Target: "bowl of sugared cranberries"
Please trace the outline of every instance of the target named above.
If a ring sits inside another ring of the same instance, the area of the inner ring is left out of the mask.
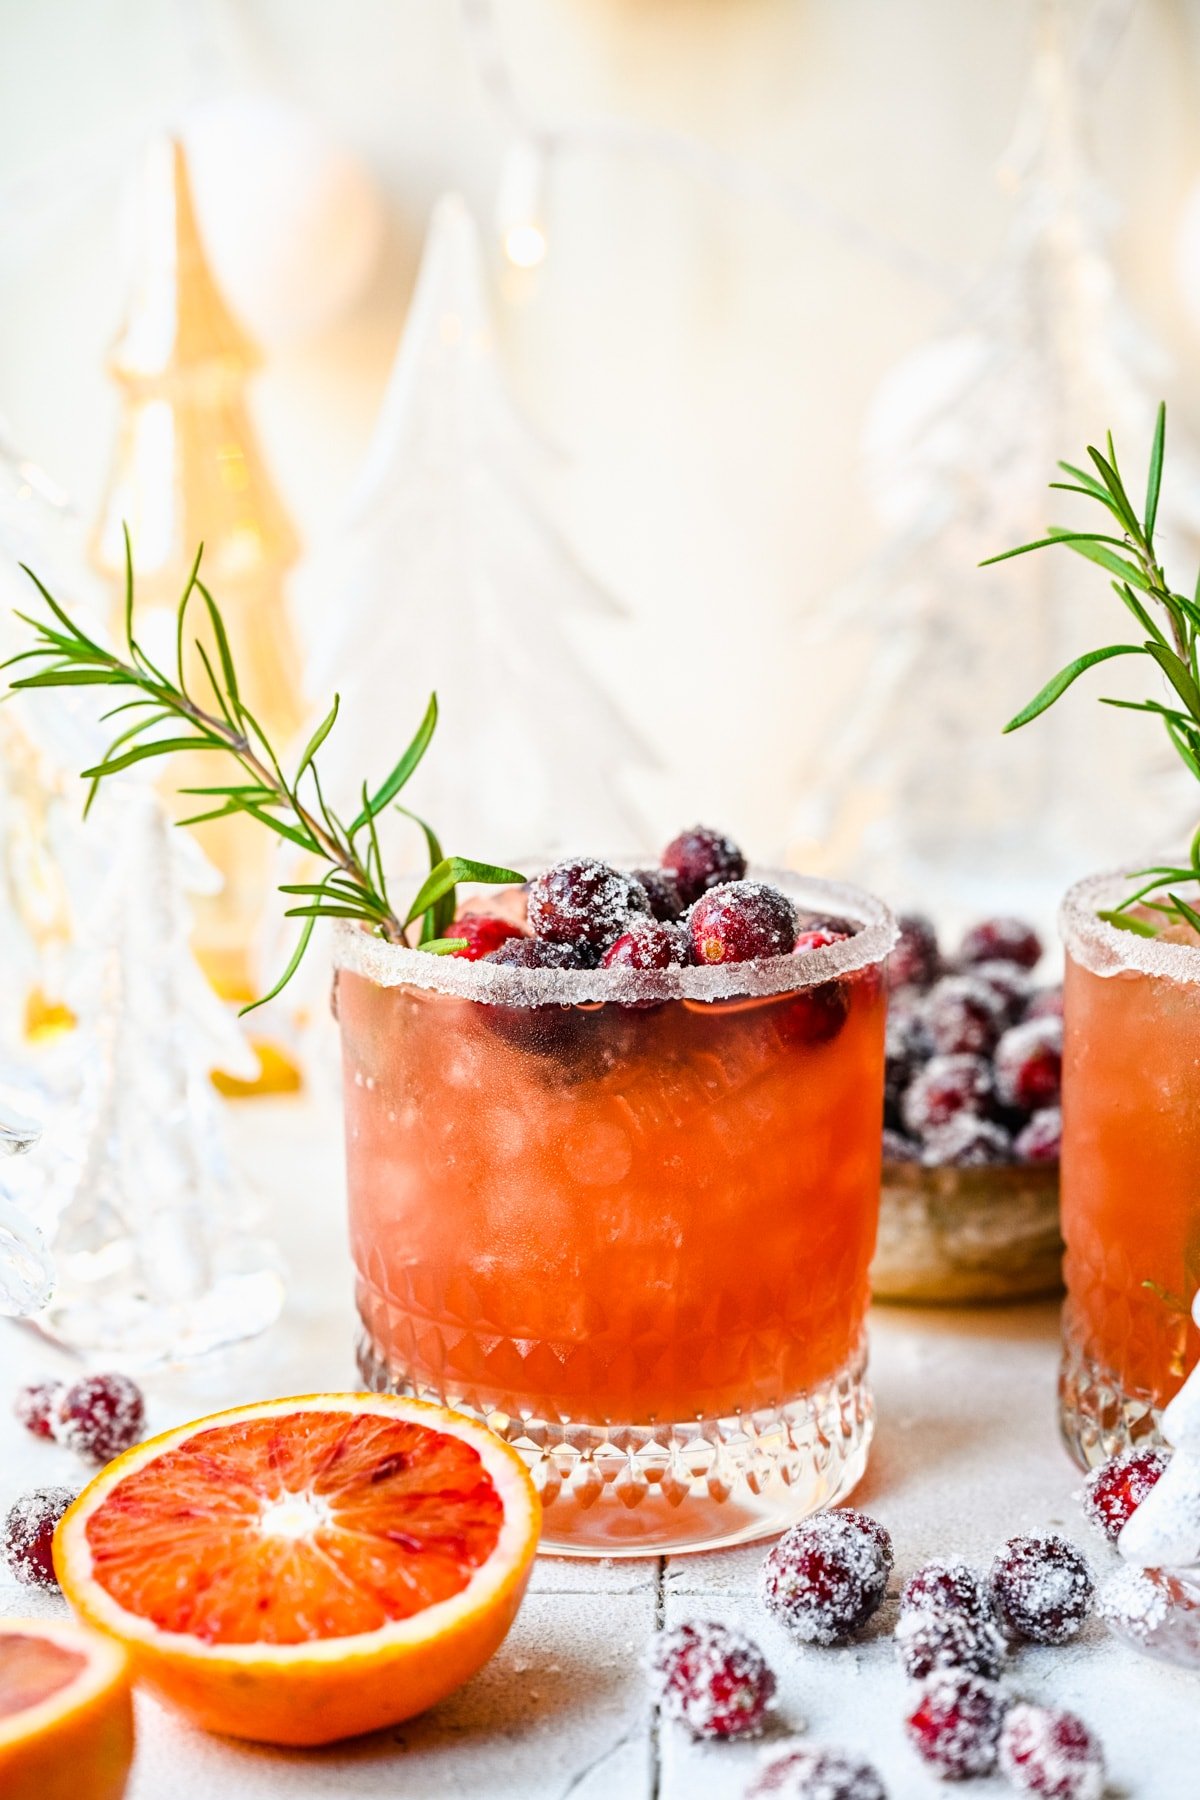
[[[1060,1291],[1062,1247],[1058,1203],[1062,1021],[1061,987],[1038,980],[1043,948],[1036,930],[1020,919],[994,916],[969,928],[953,951],[945,949],[931,920],[923,914],[901,914],[898,941],[889,961],[881,1217],[872,1286],[878,1300],[956,1303],[1024,1298]]]

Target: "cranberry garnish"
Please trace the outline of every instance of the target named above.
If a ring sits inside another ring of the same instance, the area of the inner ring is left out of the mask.
[[[992,1617],[992,1602],[987,1580],[983,1573],[960,1559],[933,1559],[913,1574],[903,1586],[900,1601],[901,1612],[909,1610],[930,1610],[962,1613],[974,1616]]]
[[[1006,1131],[993,1121],[960,1112],[943,1125],[929,1132],[924,1141],[922,1159],[927,1167],[987,1167],[1011,1164],[1014,1153],[1012,1139]]]
[[[997,1746],[1007,1706],[1006,1694],[999,1684],[963,1670],[936,1670],[922,1685],[905,1722],[908,1738],[923,1759],[945,1778],[963,1779],[989,1774],[997,1763]]]
[[[52,1546],[55,1527],[77,1495],[65,1487],[48,1487],[32,1490],[17,1500],[7,1514],[3,1529],[3,1556],[14,1578],[23,1585],[55,1591],[60,1587],[53,1567]]]
[[[562,944],[545,940],[519,937],[508,939],[482,959],[502,966],[521,969],[546,969],[577,970],[594,968],[596,961],[595,953],[584,945]]]
[[[847,981],[833,980],[797,993],[772,1011],[780,1039],[783,1043],[812,1047],[832,1041],[842,1029],[849,1012],[850,1002]]]
[[[1000,1618],[1014,1636],[1045,1644],[1061,1644],[1075,1636],[1084,1624],[1091,1609],[1095,1584],[1087,1561],[1077,1546],[1059,1534],[1017,1536],[1009,1540],[994,1562],[990,1576],[993,1598]]]
[[[1052,1018],[1041,1018],[1014,1026],[1001,1037],[994,1054],[996,1093],[1003,1104],[1025,1114],[1058,1104],[1060,1098],[1063,1034],[1062,1021]]]
[[[707,827],[697,826],[679,835],[668,845],[661,858],[662,866],[674,876],[684,905],[689,906],[706,890],[718,885],[741,880],[746,871],[746,859],[737,845],[727,836]]]
[[[889,956],[887,968],[888,985],[892,990],[910,986],[924,988],[934,980],[940,969],[941,961],[936,931],[932,923],[926,916],[918,914],[902,914],[898,918],[899,937]]]
[[[632,872],[633,876],[646,892],[652,916],[659,921],[674,922],[682,916],[684,905],[677,881],[668,869],[639,869]]]
[[[63,1390],[63,1383],[47,1380],[24,1386],[17,1391],[13,1407],[14,1415],[27,1431],[36,1436],[49,1439],[53,1436],[52,1412]]]
[[[901,1108],[903,1122],[909,1134],[923,1138],[962,1112],[981,1116],[989,1110],[993,1097],[993,1084],[990,1064],[981,1057],[963,1054],[934,1056],[917,1075],[905,1093]]]
[[[445,933],[447,937],[466,940],[465,947],[450,954],[466,960],[479,960],[489,955],[508,939],[525,937],[521,928],[508,920],[487,915],[470,913],[457,918]]]
[[[920,1016],[934,1051],[940,1054],[989,1054],[998,1042],[1005,1025],[1005,1004],[989,986],[968,976],[948,976],[937,982],[928,992]]]
[[[1062,1115],[1060,1106],[1042,1108],[1032,1116],[1017,1135],[1014,1146],[1016,1155],[1020,1161],[1032,1164],[1057,1164],[1061,1159]]]
[[[993,1618],[984,1613],[913,1608],[901,1612],[895,1628],[895,1640],[898,1657],[905,1672],[911,1679],[922,1680],[937,1669],[959,1669],[991,1679],[999,1677],[1007,1654],[1005,1640]]]
[[[882,1601],[892,1563],[890,1535],[875,1521],[852,1508],[822,1511],[788,1530],[767,1556],[760,1572],[760,1594],[765,1605],[796,1637],[808,1642],[833,1645],[851,1636],[867,1622]]]
[[[980,923],[968,930],[961,943],[957,959],[959,966],[967,967],[980,962],[999,961],[1014,963],[1026,970],[1032,970],[1041,959],[1043,948],[1039,935],[1026,922],[1010,917],[997,917]]]
[[[651,919],[637,921],[610,946],[601,959],[601,967],[626,967],[638,970],[658,970],[683,966],[687,962],[688,940],[682,929],[676,925]]]
[[[614,941],[638,915],[650,916],[650,899],[641,884],[633,877],[593,858],[579,857],[560,862],[538,876],[530,885],[528,897],[528,923],[537,937],[562,944],[586,944],[601,951]]]
[[[882,1136],[882,1155],[885,1164],[907,1163],[911,1164],[920,1163],[922,1155],[921,1148],[917,1143],[900,1132],[885,1127]]]
[[[1005,1024],[1009,1026],[1024,1017],[1033,989],[1029,973],[1013,962],[985,961],[971,967],[967,978],[985,984],[1001,1003]]]
[[[1139,1448],[1115,1456],[1090,1472],[1084,1485],[1083,1506],[1086,1516],[1112,1543],[1116,1542],[1125,1524],[1156,1484],[1170,1462],[1170,1452],[1155,1448]]]
[[[1035,991],[1026,1005],[1024,1015],[1026,1020],[1051,1017],[1062,1020],[1064,1011],[1063,989],[1061,985]]]
[[[700,964],[738,963],[789,953],[795,941],[795,911],[791,901],[781,891],[758,881],[734,881],[711,888],[695,903],[687,919],[694,961]]]
[[[830,946],[838,942],[845,941],[851,934],[823,927],[816,927],[797,932],[793,948],[796,953],[801,953]]]
[[[1096,1738],[1076,1715],[1063,1710],[1019,1702],[1010,1708],[1001,1730],[998,1753],[1000,1771],[1019,1792],[1041,1796],[1048,1800],[1102,1800],[1106,1776],[1103,1752]]]
[[[128,1377],[119,1373],[106,1373],[83,1377],[60,1392],[52,1417],[52,1433],[55,1439],[85,1459],[98,1464],[105,1463],[129,1448],[140,1439],[144,1422],[144,1400],[140,1388]]]
[[[756,1645],[746,1635],[716,1622],[703,1621],[683,1624],[663,1636],[654,1660],[663,1714],[684,1723],[696,1738],[722,1739],[759,1734],[776,1689],[776,1678]]]
[[[887,1800],[886,1791],[877,1772],[871,1764],[846,1751],[813,1745],[801,1745],[786,1750],[762,1764],[746,1793],[746,1800]]]

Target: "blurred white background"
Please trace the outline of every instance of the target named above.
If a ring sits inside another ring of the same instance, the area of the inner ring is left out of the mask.
[[[785,854],[904,889],[956,857],[964,883],[1049,884],[1173,834],[1187,807],[1144,730],[1077,695],[1068,726],[999,745],[999,726],[1062,657],[1122,628],[1099,576],[1078,602],[1040,592],[1035,607],[1063,609],[1024,656],[1031,574],[976,575],[973,559],[1005,543],[963,541],[961,606],[975,636],[957,669],[909,668],[895,742],[931,720],[921,788],[944,806],[951,840],[907,857],[877,829],[879,812],[912,803],[889,793],[887,707],[863,687],[903,624],[903,610],[868,611],[843,629],[838,607],[885,533],[862,454],[872,399],[905,356],[951,329],[985,295],[1023,197],[1019,121],[1028,100],[1043,5],[907,0],[498,0],[495,14],[512,79],[532,117],[570,132],[602,117],[678,133],[817,200],[807,217],[639,146],[613,149],[587,141],[553,159],[543,203],[548,255],[533,275],[503,267],[491,222],[512,126],[490,99],[459,7],[448,0],[247,0],[238,5],[132,0],[2,0],[0,23],[0,405],[15,440],[65,486],[85,513],[96,505],[110,457],[117,405],[103,362],[122,313],[121,190],[142,135],[228,93],[264,92],[310,113],[365,167],[383,197],[383,248],[359,297],[331,326],[271,350],[254,396],[265,449],[308,549],[329,540],[361,462],[406,314],[426,222],[440,193],[460,189],[487,230],[502,352],[515,396],[568,459],[556,489],[561,521],[586,564],[628,606],[629,622],[581,627],[596,677],[653,745],[660,767],[629,777],[652,842],[700,813],[730,827],[763,858]],[[1080,127],[1113,210],[1098,216],[1127,302],[1166,357],[1145,396],[1166,392],[1177,432],[1199,425],[1200,328],[1176,260],[1188,200],[1200,176],[1200,7],[1185,0],[1055,8],[1064,42],[1085,44]],[[839,722],[863,707],[878,715],[884,756],[832,758]],[[1090,416],[1050,452],[1074,456],[1113,420]],[[971,419],[973,458],[987,472],[987,415]],[[1140,483],[1150,422],[1124,452]],[[303,588],[306,629],[320,624],[321,596]],[[1003,817],[1007,770],[1025,820]],[[938,726],[943,687],[954,680],[960,697]],[[547,756],[553,755],[554,699],[545,708]],[[560,834],[579,842],[588,822],[570,819]],[[988,749],[971,775],[972,731]],[[453,720],[439,754],[453,756]]]

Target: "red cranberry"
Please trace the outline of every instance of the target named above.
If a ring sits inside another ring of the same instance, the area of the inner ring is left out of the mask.
[[[943,1125],[929,1132],[924,1141],[922,1159],[927,1167],[989,1167],[1011,1164],[1014,1157],[1013,1140],[1003,1128],[993,1121],[960,1112]]]
[[[902,1133],[885,1127],[882,1136],[882,1155],[885,1164],[914,1164],[920,1162],[922,1154],[920,1145]]]
[[[1024,1017],[1033,991],[1031,976],[1017,964],[1010,962],[986,961],[970,967],[969,978],[985,984],[996,997],[1003,1008],[1005,1024],[1010,1025]]]
[[[1085,1623],[1092,1606],[1094,1582],[1086,1557],[1073,1543],[1058,1534],[1016,1536],[1009,1540],[994,1562],[990,1577],[993,1597],[998,1614],[1013,1636],[1045,1644],[1062,1644],[1075,1636]]]
[[[645,889],[635,878],[593,858],[581,857],[560,862],[538,876],[530,885],[528,897],[528,922],[537,937],[564,944],[586,944],[602,951],[618,937],[638,915],[650,916],[650,901]]]
[[[942,965],[936,931],[931,921],[924,914],[901,914],[897,921],[899,932],[897,941],[889,955],[887,970],[888,986],[897,989],[910,986],[920,988],[927,987],[936,977]]]
[[[683,1624],[664,1636],[654,1658],[663,1714],[686,1725],[696,1738],[721,1739],[759,1734],[776,1689],[776,1679],[756,1645],[746,1635],[716,1622],[703,1621]]]
[[[1014,1026],[1001,1037],[994,1054],[995,1081],[998,1097],[1004,1105],[1027,1114],[1058,1104],[1061,1092],[1063,1030],[1061,1020],[1042,1018]]]
[[[53,1565],[52,1546],[55,1527],[77,1495],[65,1487],[47,1487],[32,1490],[18,1499],[8,1512],[3,1527],[3,1557],[18,1583],[55,1592],[59,1586]]]
[[[53,1437],[52,1412],[63,1390],[63,1383],[48,1380],[27,1385],[19,1389],[14,1400],[14,1413],[19,1422],[34,1436],[48,1439]]]
[[[898,1657],[905,1672],[911,1679],[922,1680],[937,1669],[960,1669],[990,1679],[1000,1676],[1006,1656],[1006,1642],[994,1620],[986,1614],[957,1611],[910,1608],[901,1612],[894,1633]]]
[[[1024,1014],[1026,1020],[1051,1017],[1062,1020],[1064,1011],[1063,990],[1061,985],[1036,991],[1028,1001]]]
[[[689,907],[706,890],[715,886],[741,880],[746,872],[746,860],[740,849],[730,838],[707,827],[698,825],[679,835],[668,845],[661,858],[662,866],[673,875],[684,905]]]
[[[885,1120],[893,1130],[901,1127],[901,1103],[905,1091],[931,1053],[928,1038],[918,1013],[910,1008],[897,1004],[897,996],[892,996],[887,1016],[885,1040]]]
[[[817,931],[830,933],[837,938],[849,938],[855,936],[862,928],[859,922],[841,915],[805,912],[797,914],[797,932]]]
[[[1112,1543],[1116,1542],[1125,1524],[1156,1484],[1170,1462],[1170,1452],[1155,1448],[1139,1448],[1115,1456],[1091,1471],[1084,1485],[1083,1505],[1086,1516]]]
[[[102,1465],[128,1449],[140,1439],[144,1423],[144,1400],[140,1389],[131,1379],[119,1372],[86,1376],[64,1389],[60,1395],[52,1417],[52,1432],[55,1439],[89,1461]]]
[[[844,979],[819,984],[789,997],[773,1010],[773,1017],[781,1043],[814,1047],[833,1041],[842,1029],[850,1010],[849,984]]]
[[[447,937],[467,940],[464,947],[450,954],[466,960],[479,960],[489,955],[508,939],[525,937],[520,927],[505,919],[471,912],[456,919],[446,932]]]
[[[1037,1110],[1022,1128],[1015,1140],[1014,1148],[1017,1158],[1022,1162],[1032,1164],[1057,1164],[1061,1158],[1062,1124],[1061,1107],[1055,1106]]]
[[[937,982],[930,990],[921,1009],[921,1019],[935,1053],[988,1055],[998,1042],[1005,1025],[1005,1005],[987,984],[966,976],[948,976]]]
[[[990,1064],[981,1057],[959,1054],[933,1057],[917,1075],[905,1093],[901,1108],[903,1122],[909,1134],[922,1138],[947,1123],[961,1111],[981,1117],[989,1110],[993,1099],[993,1085]]]
[[[594,968],[596,959],[594,952],[584,945],[561,944],[541,939],[522,938],[509,938],[495,950],[489,953],[481,960],[511,968],[577,970]]]
[[[846,941],[850,934],[845,932],[833,930],[823,927],[817,927],[799,931],[792,947],[797,954],[817,949],[825,948],[842,941]]]
[[[979,962],[1000,961],[1014,963],[1026,970],[1032,970],[1041,959],[1043,947],[1037,932],[1024,921],[1009,917],[998,917],[980,923],[968,930],[961,943],[957,959],[959,966],[968,967]]]
[[[658,970],[683,966],[687,961],[688,941],[682,929],[673,924],[648,919],[637,921],[610,946],[601,959],[602,968],[625,967],[637,970]]]
[[[959,1559],[933,1559],[910,1577],[901,1591],[900,1612],[911,1610],[930,1610],[962,1613],[973,1616],[992,1617],[992,1603],[988,1582],[983,1573]]]
[[[746,1794],[746,1800],[887,1800],[886,1791],[874,1767],[855,1755],[841,1750],[813,1745],[798,1745],[772,1757],[761,1765]]]
[[[795,909],[786,895],[771,886],[755,881],[734,881],[708,889],[692,908],[688,921],[693,960],[699,964],[738,963],[790,953],[795,939]]]
[[[1001,1730],[998,1752],[999,1770],[1018,1792],[1040,1796],[1048,1800],[1101,1800],[1107,1779],[1103,1754],[1100,1744],[1079,1717],[1067,1711],[1020,1702],[1010,1708]]]
[[[646,892],[652,916],[659,921],[674,922],[680,919],[684,910],[684,902],[674,875],[666,869],[637,869],[632,874]]]
[[[764,1560],[760,1576],[760,1595],[767,1608],[801,1641],[833,1645],[855,1634],[875,1612],[883,1599],[892,1562],[891,1539],[884,1529],[869,1517],[850,1508],[820,1512],[788,1530]]]
[[[996,1766],[998,1742],[1007,1706],[1006,1694],[1000,1684],[962,1670],[936,1670],[921,1686],[905,1722],[908,1738],[923,1759],[945,1778],[962,1779],[989,1774]]]

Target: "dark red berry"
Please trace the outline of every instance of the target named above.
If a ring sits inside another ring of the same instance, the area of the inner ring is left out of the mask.
[[[1015,962],[985,961],[971,967],[968,978],[982,983],[990,989],[1002,1005],[1005,1025],[1014,1024],[1024,1017],[1033,991],[1031,976]]]
[[[1068,1711],[1020,1702],[1009,1708],[999,1737],[998,1758],[1000,1771],[1018,1792],[1040,1796],[1047,1800],[1101,1800],[1107,1781],[1102,1747],[1080,1718]]]
[[[663,1636],[654,1660],[663,1715],[686,1725],[696,1739],[721,1739],[759,1734],[776,1689],[776,1678],[756,1645],[744,1634],[711,1620],[683,1624]]]
[[[1009,1540],[994,1562],[990,1576],[993,1599],[1000,1619],[1013,1636],[1040,1643],[1061,1644],[1074,1637],[1085,1623],[1092,1606],[1094,1583],[1088,1562],[1078,1547],[1059,1534],[1017,1536]]]
[[[129,1448],[140,1439],[144,1423],[144,1400],[140,1388],[128,1377],[118,1372],[86,1376],[61,1391],[52,1418],[53,1437],[86,1460],[99,1464],[105,1463]]]
[[[1062,1019],[1064,1011],[1063,990],[1061,986],[1057,986],[1038,990],[1033,994],[1026,1005],[1024,1016],[1026,1020],[1050,1017]]]
[[[831,1042],[841,1030],[849,1013],[850,1001],[847,981],[835,980],[798,992],[774,1009],[773,1014],[781,1043],[811,1047]]]
[[[1145,1499],[1170,1463],[1170,1452],[1155,1448],[1139,1448],[1115,1456],[1090,1472],[1084,1485],[1083,1504],[1086,1517],[1114,1544],[1128,1520]]]
[[[960,1112],[943,1125],[929,1132],[924,1139],[922,1160],[927,1167],[989,1167],[1010,1164],[1014,1158],[1013,1142],[1007,1131],[993,1121]]]
[[[901,1103],[906,1090],[930,1055],[932,1050],[918,1011],[903,1003],[901,996],[894,995],[890,997],[885,1034],[885,1120],[893,1130],[901,1127]]]
[[[586,944],[600,951],[608,947],[638,915],[650,916],[650,901],[645,889],[634,877],[592,858],[578,857],[558,863],[534,879],[528,893],[528,923],[537,937],[562,944]]]
[[[687,919],[694,962],[703,965],[743,962],[790,953],[795,940],[795,910],[789,898],[777,889],[760,882],[739,880],[711,888],[695,903]]]
[[[916,1142],[897,1131],[885,1127],[882,1136],[882,1155],[885,1164],[909,1163],[914,1164],[921,1161],[921,1148]]]
[[[959,949],[957,960],[958,966],[967,967],[981,962],[1000,961],[1014,963],[1026,970],[1032,970],[1041,959],[1043,947],[1037,932],[1024,921],[1009,917],[997,917],[978,924],[966,932]]]
[[[828,947],[838,942],[846,941],[850,934],[821,927],[804,929],[797,933],[793,948],[796,954]]]
[[[624,967],[639,970],[658,970],[684,966],[688,959],[688,941],[683,929],[670,923],[648,919],[637,921],[610,946],[601,959],[601,967]]]
[[[448,937],[466,940],[465,947],[450,954],[466,960],[479,960],[489,955],[508,939],[525,937],[521,928],[508,920],[481,914],[470,913],[457,918],[444,934]]]
[[[55,1527],[77,1495],[65,1487],[47,1487],[32,1490],[19,1498],[7,1513],[3,1529],[3,1554],[8,1567],[17,1581],[24,1585],[55,1592],[59,1586],[53,1565],[52,1546]]]
[[[797,933],[813,931],[827,932],[839,938],[849,938],[855,936],[862,928],[858,922],[841,915],[801,912],[797,914]]]
[[[852,1753],[815,1745],[798,1745],[772,1757],[761,1765],[746,1792],[746,1800],[887,1800],[886,1790],[873,1766]]]
[[[887,970],[888,985],[892,990],[906,987],[926,988],[940,972],[941,960],[936,931],[929,918],[919,914],[902,914],[898,918],[899,937],[889,956]]]
[[[546,969],[577,970],[594,968],[596,963],[596,955],[587,946],[556,943],[541,939],[510,938],[482,959],[490,963],[517,969]]]
[[[903,1586],[900,1599],[901,1612],[909,1610],[930,1610],[963,1613],[972,1616],[992,1617],[992,1602],[987,1577],[980,1571],[960,1559],[933,1559],[913,1574]]]
[[[659,921],[672,922],[679,920],[684,910],[684,902],[674,875],[666,869],[637,869],[632,874],[646,892],[652,916]]]
[[[718,885],[741,880],[746,872],[746,859],[737,845],[728,837],[710,828],[699,825],[680,834],[668,845],[661,858],[662,866],[674,876],[684,905],[689,906],[706,890]]]
[[[1014,1149],[1019,1161],[1032,1164],[1057,1164],[1061,1159],[1062,1119],[1061,1107],[1055,1106],[1042,1109],[1035,1113],[1022,1128],[1015,1139]]]
[[[990,1774],[996,1765],[998,1742],[1007,1706],[1005,1690],[997,1683],[962,1670],[937,1670],[922,1683],[905,1723],[907,1736],[922,1758],[946,1779],[963,1779]]]
[[[14,1415],[27,1431],[38,1437],[49,1439],[53,1437],[52,1412],[63,1390],[63,1383],[48,1380],[27,1385],[18,1390],[14,1400]]]
[[[1006,1641],[992,1617],[987,1614],[958,1611],[910,1608],[901,1612],[894,1633],[898,1659],[910,1679],[922,1680],[937,1669],[960,1669],[992,1680],[1000,1675],[1006,1656]]]
[[[929,991],[922,1006],[920,1016],[935,1053],[988,1055],[997,1043],[1005,1027],[1005,1005],[989,986],[968,976],[948,976],[938,981]]]
[[[893,1560],[890,1536],[876,1521],[850,1508],[822,1511],[788,1530],[764,1560],[760,1575],[760,1596],[768,1609],[797,1639],[826,1645],[841,1642],[861,1629],[882,1602]]]
[[[993,1081],[989,1063],[981,1057],[960,1054],[933,1057],[915,1077],[903,1097],[901,1113],[905,1129],[915,1137],[924,1138],[963,1111],[980,1117],[989,1111],[993,1100]]]
[[[1003,1105],[1027,1114],[1058,1104],[1060,1099],[1063,1037],[1062,1021],[1052,1018],[1041,1018],[1014,1026],[1001,1037],[994,1054],[995,1083],[998,1097]]]

